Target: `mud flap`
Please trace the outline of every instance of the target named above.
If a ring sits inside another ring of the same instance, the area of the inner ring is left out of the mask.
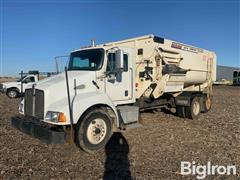
[[[12,127],[13,127],[24,133],[29,135],[42,141],[48,144],[64,144],[66,141],[66,132],[62,130],[52,129],[50,127],[44,126],[41,124],[34,121],[30,121],[20,117],[12,117],[11,119],[11,123]]]

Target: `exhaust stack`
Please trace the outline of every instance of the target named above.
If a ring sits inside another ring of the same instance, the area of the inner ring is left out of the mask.
[[[97,46],[95,44],[95,39],[91,39],[91,46],[93,47]]]

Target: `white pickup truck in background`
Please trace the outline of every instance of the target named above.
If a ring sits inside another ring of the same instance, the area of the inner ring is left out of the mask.
[[[0,92],[4,93],[10,98],[16,98],[20,96],[21,94],[21,81],[22,83],[22,93],[24,93],[26,88],[29,87],[31,87],[34,83],[38,82],[39,78],[38,75],[39,77],[38,73],[34,73],[32,74],[28,73],[30,74],[25,75],[21,78],[16,81],[10,82],[5,82],[0,84]]]

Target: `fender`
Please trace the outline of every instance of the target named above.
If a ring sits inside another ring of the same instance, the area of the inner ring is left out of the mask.
[[[115,115],[116,119],[116,126],[119,127],[119,120],[117,110],[115,106],[112,102],[111,99],[104,93],[93,92],[89,93],[81,93],[71,97],[73,117],[73,124],[77,124],[79,122],[78,121],[85,111],[93,106],[98,105],[100,104],[109,106],[113,111]],[[57,102],[56,102],[48,107],[47,108],[46,110],[49,111],[53,111],[64,112],[68,120],[68,122],[62,123],[57,123],[49,122],[48,120],[48,123],[60,125],[69,125],[70,123],[69,112],[68,107],[67,98],[64,98]]]
[[[20,89],[18,87],[14,86],[10,87],[7,87],[7,91],[10,89],[17,89],[18,92],[20,92]]]
[[[113,111],[116,117],[116,124],[117,128],[119,126],[119,122],[117,110],[115,106],[112,102],[110,98],[104,93],[100,93],[94,92],[92,93],[80,94],[75,97],[72,102],[73,102],[73,112],[74,124],[76,124],[81,116],[86,110],[95,105],[102,104],[109,106]]]

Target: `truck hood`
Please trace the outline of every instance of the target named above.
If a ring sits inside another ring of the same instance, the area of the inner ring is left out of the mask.
[[[59,87],[66,89],[66,83],[65,72],[59,74],[42,80],[35,84],[37,89],[48,90],[54,88],[61,88]],[[96,79],[95,76],[95,72],[89,71],[68,71],[68,75],[69,87],[70,87],[74,88],[74,81],[76,81],[76,86],[80,85],[81,84],[85,84],[91,82]]]
[[[5,88],[16,87],[21,85],[21,83],[19,82],[6,82],[4,83],[0,83],[5,86],[7,87]]]
[[[44,91],[45,106],[46,108],[52,104],[62,99],[67,98],[67,88],[66,83],[65,72],[62,73],[42,80],[37,83],[36,84],[35,88]],[[76,93],[78,94],[83,93],[87,93],[96,91],[96,87],[93,85],[92,81],[96,81],[96,76],[94,71],[68,71],[69,88],[70,92],[70,96],[73,97]],[[76,87],[76,91],[75,92],[75,87]],[[76,86],[75,85],[76,82]]]

